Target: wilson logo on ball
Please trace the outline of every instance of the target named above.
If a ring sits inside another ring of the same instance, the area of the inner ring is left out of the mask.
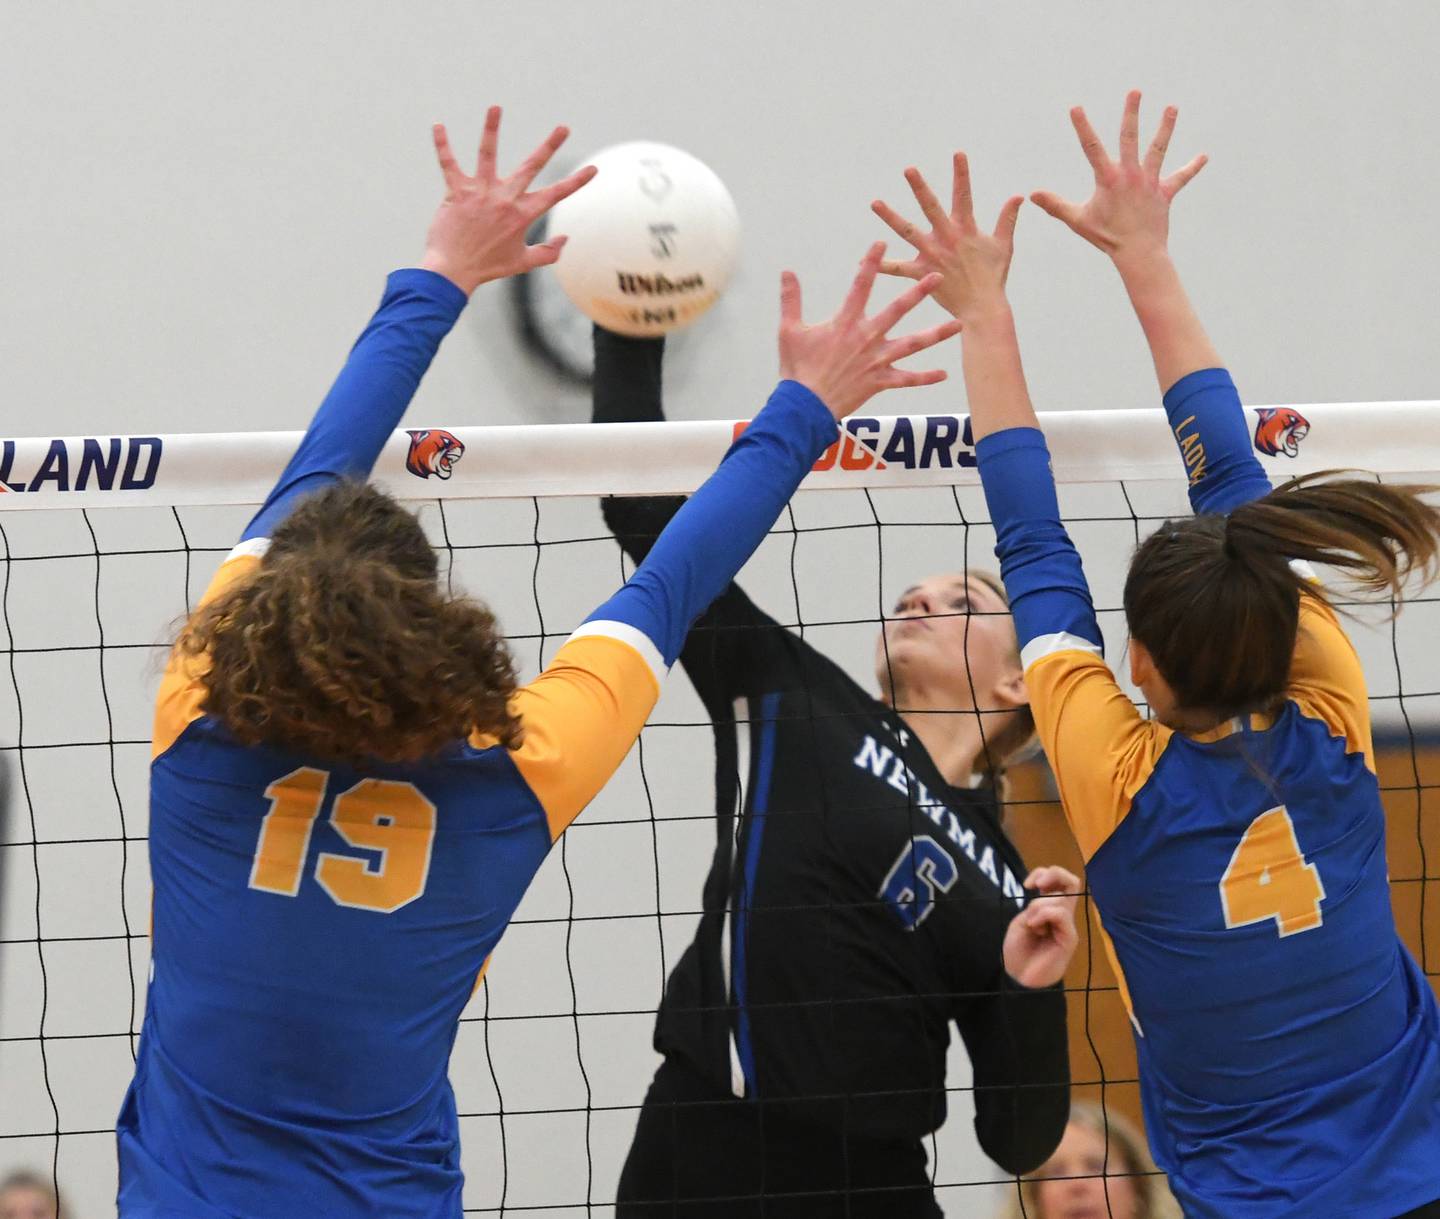
[[[705,286],[704,276],[698,273],[675,280],[661,274],[648,275],[616,271],[617,285],[622,293],[629,295],[650,295],[661,296],[694,291]]]

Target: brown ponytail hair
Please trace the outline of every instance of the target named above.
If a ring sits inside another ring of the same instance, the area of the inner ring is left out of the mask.
[[[1320,588],[1290,565],[1296,560],[1337,568],[1365,589],[1399,599],[1411,572],[1432,579],[1440,552],[1440,511],[1420,498],[1438,488],[1384,484],[1356,478],[1336,478],[1346,471],[1327,471],[1291,480],[1260,499],[1236,508],[1229,516],[1205,515],[1167,522],[1137,548],[1124,589],[1124,608],[1132,637],[1144,645],[1183,708],[1212,713],[1218,720],[1272,707],[1283,697],[1295,646],[1301,595],[1323,597]]]
[[[982,731],[982,750],[976,761],[979,771],[994,786],[1003,787],[1005,770],[1010,766],[1024,760],[1038,743],[1037,727],[1031,705],[1027,702],[1011,711],[998,731],[990,732],[984,731],[985,715],[980,716]],[[985,571],[971,570],[968,574],[996,594],[1008,610],[1010,603],[1004,584],[998,575]],[[1023,668],[1017,639],[1012,658],[1016,668]]]
[[[243,744],[276,746],[324,760],[354,763],[415,761],[433,754],[478,730],[509,746],[519,739],[519,726],[507,706],[516,684],[513,660],[491,611],[474,601],[441,593],[436,557],[416,517],[387,495],[361,482],[339,482],[304,500],[278,528],[256,572],[194,614],[176,642],[180,654],[199,659],[205,710]]]

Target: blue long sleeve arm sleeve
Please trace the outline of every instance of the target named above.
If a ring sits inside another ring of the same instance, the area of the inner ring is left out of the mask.
[[[671,519],[632,578],[586,620],[623,623],[640,631],[653,642],[668,667],[677,659],[691,625],[729,583],[758,546],[811,467],[839,433],[834,419],[822,401],[799,382],[781,381],[764,408],[731,447],[715,472]]]
[[[1070,636],[1098,650],[1104,644],[1079,555],[1062,524],[1048,450],[1042,433],[1036,428],[1012,428],[986,436],[976,446],[977,465],[997,537],[996,551],[1023,655],[1032,642],[1056,636]]]
[[[365,478],[408,407],[439,346],[463,310],[468,297],[445,277],[422,269],[406,269],[390,274],[381,304],[352,349],[345,364],[311,422],[305,436],[268,498],[243,532],[242,541],[269,536],[302,497],[339,478]]]
[[[1241,401],[1229,372],[1221,367],[1196,371],[1178,380],[1164,395],[1164,408],[1187,470],[1191,508],[1197,513],[1224,513],[1270,492],[1272,486],[1252,448],[1250,431]]]

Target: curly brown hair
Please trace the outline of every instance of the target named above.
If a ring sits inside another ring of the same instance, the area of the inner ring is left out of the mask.
[[[475,731],[508,746],[518,743],[521,727],[508,706],[516,685],[515,664],[491,611],[471,599],[446,595],[439,587],[437,559],[417,518],[387,495],[364,483],[345,480],[306,498],[277,529],[256,571],[192,615],[176,643],[181,655],[194,657],[206,697],[202,707],[243,744],[276,746],[323,760],[355,764],[416,761],[452,746]]]

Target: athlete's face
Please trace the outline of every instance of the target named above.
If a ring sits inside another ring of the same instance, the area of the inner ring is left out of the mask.
[[[1135,1219],[1139,1211],[1139,1195],[1133,1178],[1122,1174],[1134,1171],[1118,1144],[1112,1138],[1107,1161],[1105,1141],[1101,1133],[1073,1121],[1067,1127],[1059,1147],[1038,1173],[1036,1219]]]
[[[895,693],[923,696],[928,703],[938,700],[959,710],[1009,711],[1026,703],[1014,625],[1002,596],[980,579],[957,574],[932,576],[905,590],[898,598],[876,644],[876,673],[881,690],[899,705],[906,701]]]
[[[0,1219],[55,1219],[55,1210],[49,1197],[43,1192],[27,1186],[14,1186],[0,1193]]]

